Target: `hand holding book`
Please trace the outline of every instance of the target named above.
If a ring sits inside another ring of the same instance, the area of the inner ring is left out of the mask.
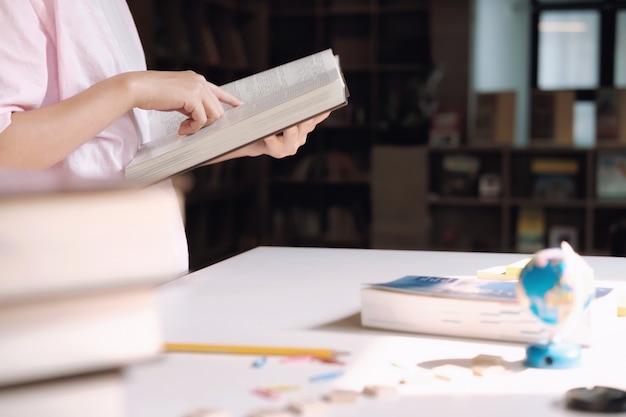
[[[181,135],[187,135],[195,133],[203,127],[214,122],[223,116],[227,107],[235,107],[243,104],[242,100],[225,90],[208,81],[200,74],[190,71],[139,71],[126,74],[128,78],[127,83],[134,91],[135,102],[133,106],[146,110],[159,110],[170,109],[178,114],[171,119],[177,127],[177,133]]]
[[[252,156],[267,155],[276,158],[282,158],[294,155],[300,147],[305,144],[308,133],[312,132],[318,124],[325,120],[331,113],[327,112],[287,128],[281,132],[267,137],[260,141],[253,142],[244,148],[245,156]],[[236,152],[230,156],[238,156]]]
[[[177,124],[169,122],[170,130],[164,129],[162,124],[151,131],[154,139],[142,146],[125,170],[126,177],[139,182],[153,183],[201,165],[230,157],[247,155],[264,152],[277,157],[289,155],[288,149],[283,147],[289,143],[297,149],[298,143],[288,141],[293,135],[301,141],[332,110],[347,105],[348,93],[338,61],[330,48],[323,51],[261,72],[221,86],[224,90],[243,101],[242,105],[228,108],[222,117],[189,136],[181,137],[176,130],[172,131],[171,126]],[[264,143],[245,150],[241,149],[264,138],[271,138]],[[281,138],[276,135],[282,132],[288,133]],[[296,126],[298,130],[286,130]]]

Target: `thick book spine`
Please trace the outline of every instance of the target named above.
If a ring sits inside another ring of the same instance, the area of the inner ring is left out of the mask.
[[[157,306],[156,291],[153,287],[118,292],[36,301],[0,306],[0,381],[3,386],[119,367],[141,360],[155,357],[163,349],[163,334]]]
[[[125,169],[126,178],[143,183],[153,183],[188,170],[254,142],[282,131],[305,120],[346,105],[348,93],[338,60],[330,48],[317,53],[261,72],[221,86],[242,100],[244,104],[227,110],[224,116],[193,134],[183,138],[175,132],[153,139],[141,147],[134,158]],[[154,128],[155,133],[161,129]]]
[[[361,322],[363,326],[414,333],[529,343],[545,341],[551,336],[552,329],[533,316],[530,311],[521,307],[518,303],[425,296],[382,290],[366,287],[361,289]],[[611,327],[611,321],[616,320],[617,310],[614,290],[595,300],[581,323],[567,338],[573,342],[589,346],[596,337],[602,337],[602,333]]]
[[[99,373],[68,377],[9,387],[0,390],[0,415],[10,417],[55,416],[72,417],[122,417],[126,415],[126,405],[124,375],[122,369],[113,369]]]
[[[0,254],[0,301],[11,301],[62,294],[87,292],[113,288],[146,285],[157,285],[187,273],[187,257],[181,211],[174,190],[151,187],[144,189],[114,189],[110,190],[60,193],[44,192],[27,196],[0,196],[0,224],[2,247]]]

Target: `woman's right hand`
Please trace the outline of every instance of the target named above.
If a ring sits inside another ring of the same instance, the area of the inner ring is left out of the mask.
[[[225,110],[223,104],[235,107],[243,103],[239,99],[214,84],[207,81],[204,76],[192,71],[142,71],[126,73],[120,76],[128,77],[130,88],[134,97],[135,106],[146,110],[177,111],[189,117],[180,126],[178,133],[182,135],[188,135],[213,122],[223,116]]]

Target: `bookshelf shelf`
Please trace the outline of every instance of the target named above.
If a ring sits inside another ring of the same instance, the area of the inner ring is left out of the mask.
[[[456,148],[428,148],[429,164],[427,171],[429,182],[428,214],[431,222],[430,239],[432,248],[445,248],[451,250],[485,250],[499,252],[513,252],[518,250],[517,242],[519,217],[528,208],[543,212],[543,230],[541,238],[544,246],[551,246],[551,233],[564,227],[574,231],[577,244],[576,249],[584,254],[614,254],[616,243],[611,240],[611,230],[625,226],[626,220],[626,198],[614,200],[597,198],[595,190],[598,157],[606,148],[548,148],[540,147],[518,148],[502,146],[486,147],[465,146]],[[540,197],[535,195],[539,177],[545,175],[570,177],[575,186],[567,198],[561,195],[562,188],[556,187]],[[470,174],[466,169],[452,174],[444,166],[444,158],[451,155],[464,155],[479,161],[480,169]],[[478,185],[481,176],[486,173],[496,174],[502,180],[499,196],[488,199],[481,197]],[[555,165],[542,166],[549,171],[553,166],[568,167],[576,166],[576,170],[566,173],[533,173],[533,160],[549,161]],[[462,190],[468,194],[463,197],[446,195],[446,181],[461,181],[466,185]]]
[[[381,167],[374,175],[372,164],[374,147],[381,143],[394,143],[405,138],[414,145],[427,142],[426,132],[409,125],[403,126],[386,112],[389,102],[400,98],[391,95],[390,91],[410,91],[410,87],[424,80],[430,68],[429,1],[337,0],[269,0],[270,16],[269,50],[270,62],[274,65],[330,47],[338,54],[350,93],[349,106],[336,112],[310,135],[306,145],[293,157],[286,160],[270,161],[269,181],[270,185],[268,243],[286,245],[371,247],[377,227],[372,211],[377,199],[372,190],[373,175],[386,176]],[[304,177],[297,174],[299,165],[309,160],[326,161],[314,174]],[[298,224],[298,218],[302,223],[319,222],[318,233],[306,235],[312,229]],[[332,174],[337,165],[346,166],[342,175]],[[398,114],[411,106],[405,104]],[[304,236],[298,230],[305,230]]]
[[[484,198],[464,197],[450,197],[428,196],[428,203],[433,206],[445,206],[468,207],[488,207],[499,206],[504,204],[503,200],[499,199]]]

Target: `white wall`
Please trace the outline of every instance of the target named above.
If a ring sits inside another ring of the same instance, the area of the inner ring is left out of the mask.
[[[474,0],[472,37],[472,51],[470,61],[470,114],[474,114],[471,109],[473,93],[503,90],[517,90],[516,122],[514,144],[521,147],[528,143],[528,107],[530,79],[530,0]]]

